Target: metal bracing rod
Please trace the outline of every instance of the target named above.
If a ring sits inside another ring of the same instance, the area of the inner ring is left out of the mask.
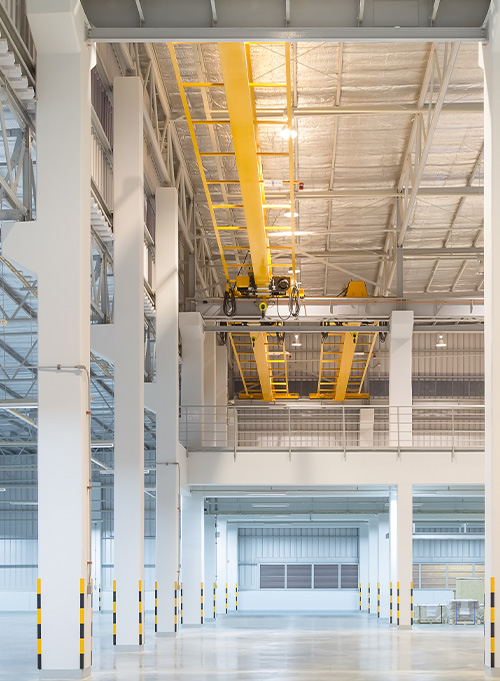
[[[452,219],[450,226],[448,230],[445,238],[443,244],[446,248],[448,246],[452,238],[453,230],[461,211],[465,201],[465,195],[460,198],[459,202]],[[474,179],[480,167],[483,160],[484,152],[484,141],[481,147],[481,149],[474,165],[473,169],[468,178],[467,182],[467,186],[472,187]]]
[[[420,184],[436,127],[458,52],[460,43],[453,43],[448,56],[448,45],[445,45],[443,68],[439,70],[438,57],[438,45],[432,43],[418,102],[418,106],[422,109],[427,102],[427,130],[425,130],[425,123],[423,114],[415,117],[410,133],[407,147],[403,159],[403,165],[397,189],[401,192],[401,228],[398,235],[398,244],[403,245],[404,239],[415,204]],[[384,288],[386,295],[390,289],[395,271],[395,260],[396,254],[394,251],[394,263],[386,274],[386,263],[382,262],[379,269],[378,280],[375,290],[375,295],[379,294],[385,276]],[[436,71],[439,71],[440,87],[434,100],[434,79]],[[392,247],[391,235],[387,234],[384,250],[388,253]],[[396,207],[394,206],[390,217],[389,226],[393,224],[396,217]],[[434,103],[433,107],[429,106]]]
[[[433,267],[431,274],[425,288],[425,292],[427,293],[429,292],[437,272],[440,262],[441,261],[437,260]]]
[[[315,261],[320,262],[325,265],[325,267],[334,269],[342,272],[352,277],[357,280],[364,281],[373,285],[376,286],[377,282],[370,280],[366,276],[348,269],[344,268],[339,265],[334,264],[321,257],[314,256],[310,253],[304,250],[301,246],[297,245],[297,251],[301,258]]]
[[[431,18],[431,24],[433,24],[436,18],[439,7],[441,0],[434,0],[433,8]]]
[[[415,146],[410,151],[405,172],[398,188],[406,193],[411,188],[410,198],[402,200],[401,228],[398,237],[398,245],[402,245],[409,225],[411,214],[415,205],[418,191],[432,143],[441,110],[446,94],[460,46],[458,42],[451,45],[450,53],[446,61],[447,46],[445,46],[445,55],[440,82],[440,86],[433,110],[429,112],[428,127],[424,131],[424,124],[423,115],[417,116],[414,137]],[[434,94],[431,88],[433,83],[434,71],[439,69],[437,50],[433,50],[432,59],[432,70],[427,89],[431,101]],[[419,151],[422,136],[424,143],[423,148]],[[411,163],[412,152],[415,157],[415,162]],[[423,105],[424,101],[418,102]]]
[[[451,287],[450,288],[450,292],[454,292],[456,289],[469,261],[468,260],[464,260],[454,281]]]
[[[338,120],[335,118],[333,128],[333,140],[331,164],[329,183],[329,192],[333,192],[336,160],[338,131]],[[335,98],[335,107],[340,106],[341,96],[341,84],[343,61],[343,43],[339,43],[337,59],[337,78]],[[326,245],[326,249],[329,250],[331,246],[331,232],[333,208],[331,200],[328,203],[328,223]],[[324,287],[323,289],[324,295],[327,295],[328,281],[328,267],[325,263],[324,274]],[[360,15],[362,13],[360,4]]]

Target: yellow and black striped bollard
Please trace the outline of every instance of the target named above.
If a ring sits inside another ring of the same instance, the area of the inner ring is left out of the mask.
[[[180,586],[180,623],[182,626],[183,622],[183,584],[181,581]]]
[[[362,585],[360,582],[359,587],[359,609],[361,612],[362,608]]]
[[[390,582],[390,624],[394,623],[393,622],[393,584],[394,583]]]
[[[380,618],[380,583],[378,583],[377,588],[377,617]]]
[[[411,617],[411,624],[412,626],[414,622],[414,618],[413,599],[413,582],[411,582],[410,585],[410,597]]]
[[[225,614],[229,613],[228,612],[228,586],[226,582],[225,587]]]
[[[113,613],[112,615],[113,631],[113,645],[116,645],[116,580],[113,580],[113,605],[112,609]]]
[[[213,586],[213,618],[216,619],[216,584],[214,581]]]
[[[400,586],[398,581],[397,583],[397,624],[399,627],[400,619]]]
[[[201,612],[200,610],[201,616],[201,624],[205,623],[204,622],[204,611],[203,594],[204,596],[203,582],[201,582]]]
[[[40,670],[42,669],[42,660],[41,637],[41,580],[37,578],[37,669]]]
[[[85,592],[84,594],[85,586],[85,581],[82,577],[80,580],[80,627],[79,631],[80,641],[80,669],[83,670],[84,668],[84,656],[85,634]]]
[[[178,632],[178,611],[177,590],[177,581],[175,581],[174,584],[174,632]]]
[[[490,666],[492,669],[495,668],[495,579],[493,576],[490,581]]]
[[[139,611],[138,616],[139,614],[139,620],[138,618],[139,626],[139,645],[143,645],[143,624],[142,589],[142,582],[143,581],[139,580],[139,591],[138,595],[139,599],[138,605]]]
[[[101,584],[99,584],[99,613],[101,610]]]
[[[238,608],[238,587],[236,582],[235,593],[235,609],[237,612]]]
[[[155,633],[157,633],[157,613],[158,615],[157,606],[158,602],[157,601],[158,592],[157,591],[157,581],[155,581],[155,602],[154,611],[155,621],[154,619],[155,627]]]
[[[368,586],[368,612],[370,615],[371,611],[371,585],[369,581]]]

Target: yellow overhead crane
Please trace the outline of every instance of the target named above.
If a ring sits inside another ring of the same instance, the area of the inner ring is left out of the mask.
[[[263,333],[248,333],[248,327],[244,330],[237,331],[238,326],[242,329],[241,325],[235,325],[235,331],[229,334],[231,344],[243,385],[243,391],[239,395],[239,399],[253,399],[271,401],[278,399],[298,399],[298,394],[289,393],[286,354],[283,338],[279,331],[279,327],[274,327],[275,331]],[[258,357],[262,354],[266,355],[263,361],[258,362]],[[266,371],[262,376],[262,367],[265,367]]]
[[[361,391],[372,355],[377,333],[371,332],[350,332],[335,333],[335,326],[349,327],[349,323],[335,323],[325,326],[322,339],[317,393],[312,393],[308,396],[312,399],[329,399],[335,401],[343,401],[347,399],[365,399],[369,397],[368,393],[362,393]],[[367,298],[366,285],[362,282],[349,282],[345,297],[360,298]],[[351,325],[360,326],[356,322]]]
[[[288,156],[290,204],[280,205],[266,203],[258,129],[259,125],[285,125],[292,130],[292,110],[290,44],[284,44],[286,82],[257,83],[253,82],[249,43],[219,43],[218,48],[223,78],[223,83],[182,82],[174,45],[170,44],[169,49],[180,94],[207,200],[227,282],[226,297],[232,306],[236,295],[245,287],[260,300],[260,308],[263,314],[267,307],[267,299],[274,295],[290,294],[293,305],[297,305],[299,294],[296,284],[295,249],[293,138],[289,135],[287,152],[265,152],[269,156]],[[295,398],[299,396],[288,394],[288,381],[284,343],[275,332],[246,332],[242,341],[241,332],[229,334],[245,390],[241,397],[272,401],[279,398]],[[194,88],[214,87],[224,89],[229,119],[192,119],[185,88]],[[254,92],[254,87],[268,87],[286,90],[286,120],[257,120]],[[195,125],[231,125],[234,152],[222,152],[217,149],[200,152],[196,136]],[[207,180],[202,157],[214,155],[234,156],[239,180],[222,178]],[[213,203],[209,185],[214,183],[222,185],[237,183],[240,187],[242,204]],[[245,217],[245,227],[218,224],[216,210],[243,208]],[[269,226],[267,219],[268,211],[274,209],[291,209],[291,226]],[[286,230],[291,232],[290,246],[276,246],[270,243],[270,234]],[[228,243],[227,232],[245,230],[248,244]],[[241,263],[237,257],[240,250],[249,250],[251,263]],[[290,252],[289,262],[272,261],[285,250]],[[248,270],[244,276],[230,275],[229,269],[235,267],[238,273],[243,269]],[[226,262],[226,251],[234,251],[236,262]],[[278,274],[284,268],[293,272],[290,280]],[[237,284],[243,285],[239,292]]]

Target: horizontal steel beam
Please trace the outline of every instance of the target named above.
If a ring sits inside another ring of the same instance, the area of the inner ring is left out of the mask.
[[[361,22],[358,2],[343,0],[310,0],[306,3],[301,0],[265,0],[217,2],[216,21],[209,0],[191,0],[187,2],[159,2],[155,0],[141,0],[144,21],[139,20],[136,4],[132,2],[118,3],[99,0],[82,0],[82,5],[90,23],[89,38],[94,41],[115,42],[214,41],[308,41],[312,40],[355,41],[382,41],[399,42],[408,40],[421,42],[450,41],[481,41],[487,37],[484,26],[489,6],[489,0],[455,0],[442,4],[435,20],[431,20],[429,0],[413,0],[409,2],[381,2],[366,0]]]
[[[381,326],[371,324],[355,326],[351,325],[347,326],[324,326],[308,324],[302,325],[298,324],[278,326],[271,326],[259,324],[236,327],[233,325],[204,325],[204,332],[232,333],[238,335],[261,332],[273,333],[320,333],[327,332],[331,334],[360,333],[384,333],[390,331],[389,325]],[[440,324],[438,323],[434,325],[428,324],[414,326],[414,333],[460,333],[469,332],[480,333],[484,331],[484,326],[480,323],[472,323]]]
[[[450,259],[457,259],[478,258],[483,256],[485,250],[481,247],[459,247],[457,248],[449,247],[447,248],[403,248],[403,257],[413,259],[445,258]],[[302,260],[307,260],[308,256],[315,258],[338,258],[343,259],[347,258],[364,259],[368,257],[373,258],[380,258],[387,259],[391,257],[388,253],[381,249],[368,249],[358,249],[331,251],[307,251],[307,255],[301,256]]]
[[[414,311],[415,319],[425,323],[438,322],[442,324],[466,321],[473,322],[482,322],[484,315],[484,301],[479,298],[444,294],[432,296],[415,294],[405,299],[385,298],[358,299],[350,298],[316,298],[302,300],[297,324],[303,319],[305,323],[319,323],[323,321],[364,322],[390,320],[391,311],[405,309]],[[223,313],[222,299],[209,299],[197,303],[196,307],[207,323],[211,321],[224,323],[235,322],[261,323],[262,319],[258,306],[259,299],[237,299],[236,315],[230,319]],[[265,322],[279,324],[287,308],[287,301],[283,300],[279,303],[275,300],[270,300],[265,316]]]
[[[387,198],[392,199],[402,195],[395,189],[367,189],[342,189],[330,191],[308,191],[306,190],[298,191],[295,196],[296,199],[333,199],[358,198]],[[437,186],[435,187],[420,187],[418,191],[418,196],[435,197],[457,197],[484,196],[484,187],[480,186],[465,186],[461,187]],[[280,192],[273,193],[268,191],[265,196],[269,201],[285,199],[288,195],[286,193]]]
[[[405,115],[428,114],[429,106],[420,107],[416,104],[403,105],[391,104],[374,104],[372,105],[344,106],[326,107],[292,107],[293,114],[296,119],[301,117],[369,115]],[[451,102],[442,106],[441,113],[484,114],[484,102]],[[256,109],[257,120],[260,116],[266,120],[274,118],[285,121],[283,109],[266,107]],[[215,120],[227,118],[228,114],[227,109],[210,109],[210,117]],[[180,115],[174,122],[181,122],[184,116]],[[258,82],[253,84],[258,88]],[[435,104],[429,108],[433,109]]]
[[[212,27],[176,28],[171,26],[163,28],[132,28],[128,27],[118,28],[89,28],[87,36],[89,40],[98,43],[115,43],[120,42],[143,43],[161,43],[174,41],[185,42],[277,42],[321,41],[348,42],[456,42],[485,42],[487,38],[486,30],[481,27],[460,28],[418,27],[371,28],[299,27],[295,28],[253,27],[230,28]]]

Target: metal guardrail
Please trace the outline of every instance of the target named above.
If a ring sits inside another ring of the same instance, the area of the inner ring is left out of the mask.
[[[180,407],[180,441],[189,450],[231,449],[235,452],[252,450],[281,451],[318,450],[341,451],[420,450],[424,449],[443,450],[453,453],[458,450],[484,450],[484,406],[416,406],[410,407],[327,405],[318,406],[273,404],[269,405],[237,405],[226,406]]]

